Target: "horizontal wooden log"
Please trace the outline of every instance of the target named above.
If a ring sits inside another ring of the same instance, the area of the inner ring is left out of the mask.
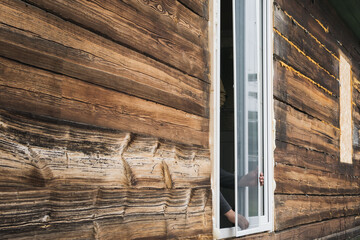
[[[137,137],[136,142],[132,142],[123,155],[123,158],[129,166],[132,174],[132,185],[135,187],[167,188],[204,187],[210,187],[211,164],[210,159],[209,152],[206,150],[191,148],[187,149],[184,147],[180,148],[172,145],[161,142],[156,139],[152,141],[148,138],[143,138]]]
[[[353,85],[354,90],[355,88],[359,93],[360,91],[360,74],[353,70],[356,68],[353,67],[351,71],[351,81]],[[359,104],[358,106],[360,106]]]
[[[336,77],[323,68],[316,62],[308,57],[308,56],[303,54],[300,49],[299,49],[276,29],[274,29],[274,51],[275,57],[279,58],[292,67],[321,86],[330,91],[334,96],[339,96],[339,82]]]
[[[341,163],[339,159],[339,155],[335,156],[322,152],[284,142],[276,141],[276,147],[274,153],[274,158],[276,163],[280,163],[294,166],[307,169],[317,170],[325,172],[340,174],[351,176],[360,176],[360,165],[356,161],[352,165]]]
[[[178,1],[168,0],[159,0],[145,1],[131,0],[124,0],[125,3],[139,11],[142,15],[145,14],[155,21],[157,26],[160,26],[167,31],[171,31],[176,32],[196,44],[203,47],[205,51],[208,47],[207,35],[208,33],[208,22],[205,18],[200,17],[192,11]]]
[[[114,238],[130,239],[150,237],[157,238],[190,237],[203,236],[207,239],[211,234],[212,223],[211,216],[211,201],[209,152],[205,149],[176,144],[155,138],[136,135],[109,129],[99,128],[47,118],[14,113],[0,110],[0,207],[2,216],[0,220],[0,233],[2,237],[31,239],[35,236],[42,238],[58,238],[62,236],[70,238],[99,238],[103,239]],[[149,166],[152,158],[153,168],[143,168],[140,166]],[[158,170],[155,164],[168,166]],[[195,170],[189,168],[189,164],[195,166]],[[171,179],[171,184],[167,184],[167,178]]]
[[[176,1],[157,1],[156,2],[131,0],[127,1],[106,0],[108,1],[96,0],[89,1],[83,0],[69,1],[56,1],[28,0],[28,2],[78,24],[86,28],[104,35],[111,39],[144,53],[185,72],[208,81],[207,34],[207,21],[192,12]]]
[[[61,121],[41,121],[17,114],[10,114],[5,111],[1,110],[0,124],[2,132],[0,136],[1,166],[0,172],[4,175],[0,180],[0,187],[4,189],[30,189],[34,187],[55,186],[65,184],[71,181],[72,185],[87,186],[91,178],[94,186],[111,186],[141,188],[155,188],[159,189],[172,188],[188,188],[209,187],[211,169],[209,152],[205,149],[179,145],[154,138],[140,136],[112,130],[104,130],[78,125],[71,126]]]
[[[345,52],[343,51],[347,56],[353,60],[353,65],[358,65],[360,62],[360,48],[357,37],[343,20],[338,14],[334,8],[328,1],[320,0],[318,1],[306,0],[297,2],[316,20],[317,24],[321,26],[334,40],[338,42],[339,48],[347,51]]]
[[[157,189],[146,189],[106,188],[102,187],[98,188],[79,189],[63,188],[56,186],[56,188],[47,187],[36,190],[3,192],[0,201],[2,212],[2,218],[0,222],[0,229],[12,228],[17,225],[30,224],[36,224],[49,221],[41,219],[45,216],[55,222],[64,221],[78,221],[106,218],[116,216],[123,219],[134,216],[149,215],[168,215],[195,214],[204,213],[210,210],[209,189],[201,189],[193,190],[189,189],[171,190]]]
[[[297,194],[320,195],[329,195],[352,194],[360,194],[360,182],[358,176],[344,175],[337,172],[332,173],[309,169],[286,165],[285,164],[277,163],[274,169],[274,175],[276,183],[276,188],[275,193],[284,194]]]
[[[356,104],[354,105],[353,103],[351,114],[352,112],[352,116],[353,124],[357,127],[359,127],[360,123],[360,108],[358,108]],[[357,95],[356,92],[355,94]],[[354,95],[354,92],[353,93]]]
[[[335,233],[341,233],[337,236],[341,239],[358,236],[350,230],[359,225],[360,223],[360,217],[356,216],[347,217],[339,218],[323,221],[316,223],[308,224],[289,229],[290,230],[281,231],[276,234],[274,239],[278,240],[285,239],[315,239],[323,237],[326,237]]]
[[[129,49],[81,28],[67,21],[62,20],[39,9],[17,1],[1,1],[2,13],[0,20],[0,43],[0,55],[31,65],[76,78],[132,95],[159,103],[202,116],[208,116],[208,84],[198,79],[188,76],[183,73],[135,52]]]
[[[296,145],[315,150],[324,152],[333,155],[338,156],[339,152],[339,141],[340,133],[339,129],[323,122],[295,109],[290,106],[279,101],[275,100],[276,137],[277,140],[290,143]]]
[[[209,18],[209,0],[177,0],[186,6],[199,15],[203,17],[208,20]]]
[[[360,94],[359,94],[357,90],[353,90],[353,101],[356,101],[353,103],[352,110],[352,119],[353,123],[352,132],[353,156],[353,160],[355,160],[354,165],[357,166],[360,160],[360,109],[358,106],[358,99]]]
[[[353,97],[352,116],[353,125],[352,130],[352,142],[353,146],[352,147],[353,153],[353,157],[354,165],[355,167],[359,165],[360,157],[360,111],[359,104],[360,94],[357,89],[353,89]]]
[[[276,147],[274,153],[274,158],[276,163],[280,163],[285,164],[292,165],[300,167],[329,172],[333,172],[338,168],[339,156],[335,156],[331,155],[321,152],[316,151],[303,147],[288,143],[276,140]]]
[[[208,235],[211,231],[211,200],[207,201],[207,205],[197,212],[191,212],[180,205],[188,202],[182,200],[184,190],[175,192],[160,190],[161,191],[146,190],[142,193],[124,189],[104,189],[97,191],[56,191],[45,204],[46,208],[40,209],[36,207],[42,204],[32,200],[34,195],[42,193],[34,191],[30,193],[22,192],[4,193],[4,196],[13,199],[19,196],[23,204],[24,200],[27,204],[20,205],[18,201],[11,201],[12,209],[9,207],[2,212],[2,219],[0,227],[0,234],[12,238],[21,237],[30,238],[35,236],[48,237],[52,236],[56,238],[60,236],[67,235],[72,238],[74,230],[79,230],[74,236],[81,235],[90,236],[91,239],[95,238],[103,239],[116,238],[120,236],[124,239],[153,238],[189,237],[199,235]],[[24,199],[26,194],[31,199]],[[175,210],[179,206],[182,211]],[[2,203],[9,200],[3,199]]]
[[[353,108],[356,109],[352,111],[357,111],[359,109],[360,111],[360,92],[354,88],[352,90],[352,100]],[[355,117],[355,119],[353,120],[357,121],[356,123],[357,125],[359,124],[356,114],[354,117],[354,113],[353,115],[353,119]]]
[[[274,60],[274,96],[280,100],[289,104],[319,119],[327,122],[339,128],[339,103],[338,98],[331,96],[308,79],[298,73],[277,60]]]
[[[274,27],[279,31],[308,56],[333,75],[337,78],[339,78],[339,57],[326,48],[326,46],[324,45],[314,37],[304,30],[303,26],[296,21],[292,21],[291,16],[287,15],[280,7],[274,7]]]
[[[353,110],[352,114],[354,123],[357,127],[360,123],[360,119],[357,114],[360,110],[360,80],[359,82],[360,77],[355,73],[352,70],[351,75],[352,89],[352,98]]]
[[[315,196],[293,195],[275,195],[275,231],[279,231],[287,228],[294,227],[299,225],[312,223],[334,218],[358,215],[360,214],[359,195],[351,196]]]
[[[327,48],[331,52],[339,58],[340,58],[340,54],[338,50],[339,46],[335,39],[331,36],[329,32],[324,30],[324,28],[320,25],[318,23],[315,18],[310,15],[309,12],[304,9],[302,5],[299,1],[275,0],[275,4],[288,14],[292,19],[292,20],[297,22],[300,25],[305,28],[307,32],[313,36]]]
[[[203,145],[207,145],[208,139],[207,119],[168,107],[121,93],[71,78],[34,68],[1,58],[0,68],[3,73],[0,77],[0,106],[3,108],[13,109],[30,113],[58,118],[93,125],[141,133],[189,144]],[[189,139],[190,134],[193,138]]]
[[[335,235],[337,238],[335,239],[346,239],[352,237],[356,237],[360,230],[358,226],[360,223],[360,218],[356,216],[352,216],[346,217],[322,221],[320,222],[307,224],[291,228],[290,229],[276,232],[268,232],[256,234],[251,235],[242,237],[241,239],[250,240],[278,240],[291,239],[295,240],[308,239],[316,239],[320,238],[329,239]],[[238,239],[236,238],[230,238],[233,239]]]

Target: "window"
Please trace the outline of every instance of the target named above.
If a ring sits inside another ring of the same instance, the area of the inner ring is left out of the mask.
[[[270,16],[271,2],[264,0],[224,0],[220,2],[214,1],[216,33],[215,50],[215,93],[214,110],[215,162],[214,166],[215,200],[214,206],[216,219],[215,226],[215,236],[219,238],[244,235],[271,230],[273,221],[272,206],[273,199],[272,186],[272,139],[271,135],[272,117],[272,89],[270,69],[271,57],[271,38]],[[224,213],[230,208],[235,211],[235,225],[231,223]],[[264,185],[262,186],[259,180],[260,173],[264,173]]]

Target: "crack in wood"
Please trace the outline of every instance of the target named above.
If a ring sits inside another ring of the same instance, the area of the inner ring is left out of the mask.
[[[171,189],[173,187],[173,183],[171,178],[171,174],[168,166],[165,161],[164,159],[162,162],[161,168],[162,166],[162,171],[163,177],[165,184],[165,185],[167,189]]]
[[[128,185],[129,186],[131,186],[135,184],[136,183],[136,179],[135,179],[130,166],[123,156],[124,152],[128,149],[131,143],[134,139],[134,135],[132,133],[128,133],[124,139],[123,142],[123,144],[120,150],[120,157],[123,163],[124,171],[125,172]]]
[[[100,235],[101,231],[99,224],[95,221],[93,221],[93,229],[94,239],[99,240],[101,239]]]

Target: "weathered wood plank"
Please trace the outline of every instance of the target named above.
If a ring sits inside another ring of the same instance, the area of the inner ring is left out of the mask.
[[[49,116],[62,119],[99,126],[147,134],[188,144],[207,145],[208,139],[208,123],[207,119],[168,107],[84,82],[71,78],[34,68],[1,58],[0,67],[2,74],[0,76],[0,101],[2,108],[13,109],[40,115]],[[193,136],[190,140],[187,136]]]
[[[360,92],[358,92],[354,87],[352,90],[352,94],[353,108],[356,109],[352,111],[355,111],[360,110]],[[359,123],[357,119],[353,119],[358,122],[355,123],[358,125]]]
[[[360,66],[358,70],[359,71],[355,71],[353,70],[357,67],[355,65],[351,70],[351,79],[353,86],[353,88],[357,90],[359,93],[360,91],[360,74],[357,72],[360,71]],[[360,105],[358,105],[359,107],[360,107]],[[356,103],[358,104],[358,102]]]
[[[3,192],[0,204],[2,208],[2,217],[0,223],[0,229],[12,228],[17,225],[28,224],[36,224],[47,221],[41,219],[48,214],[48,219],[54,222],[63,221],[75,221],[91,220],[94,216],[98,219],[111,217],[116,215],[120,218],[125,219],[128,217],[139,215],[152,215],[193,214],[204,213],[209,210],[207,204],[211,203],[208,198],[212,195],[203,193],[208,193],[210,189],[199,189],[195,190],[189,189],[170,190],[162,189],[141,189],[109,188],[88,186],[88,189],[72,189],[56,186],[56,188],[40,188],[36,190]],[[73,212],[78,212],[74,216]]]
[[[354,35],[339,17],[334,8],[326,1],[314,1],[310,0],[302,1],[291,1],[277,0],[283,9],[287,11],[287,14],[291,16],[292,20],[305,26],[305,31],[317,39],[328,48],[331,52],[339,57],[342,54],[346,55],[350,61],[352,66],[357,66],[360,64],[360,47]],[[359,73],[358,67],[354,70]]]
[[[202,116],[208,116],[208,84],[189,76],[169,67],[103,38],[66,21],[62,20],[34,7],[26,5],[18,1],[1,1],[2,12],[0,22],[5,23],[0,25],[0,54],[6,57],[35,66],[110,88],[159,103]],[[25,22],[30,24],[22,24]]]
[[[335,173],[340,174],[351,176],[360,176],[360,164],[355,163],[352,165],[341,163],[339,159],[339,155],[335,156],[322,152],[315,151],[304,147],[298,146],[284,142],[276,141],[276,147],[274,153],[275,162],[290,165],[307,169],[317,170],[325,172]]]
[[[304,239],[314,239],[328,236],[332,234],[337,233],[359,226],[360,222],[360,218],[356,216],[352,216],[350,217],[346,217],[328,220],[317,223],[308,224],[300,226],[288,230],[277,232],[274,239],[278,240],[289,239],[297,240]],[[349,231],[340,235],[341,239],[344,239],[357,236],[357,235]]]
[[[203,17],[207,20],[209,19],[209,0],[177,0],[182,3],[193,11],[199,15]]]
[[[128,0],[124,0],[125,3],[136,9],[143,14],[147,14],[147,16],[155,21],[157,26],[162,26],[167,31],[171,31],[176,32],[191,41],[206,49],[208,48],[207,33],[208,35],[208,22],[204,19],[185,7],[184,5],[177,1],[171,0],[154,0],[150,1]]]
[[[1,129],[0,139],[1,163],[2,168],[0,170],[4,177],[0,181],[0,188],[5,189],[26,189],[36,187],[53,186],[65,184],[71,180],[71,185],[87,186],[90,178],[94,181],[91,186],[111,186],[141,188],[180,188],[209,187],[211,170],[209,153],[207,149],[178,145],[149,137],[143,137],[113,130],[88,129],[88,127],[71,127],[59,121],[44,123],[21,115],[9,114],[1,109],[0,125]]]
[[[308,77],[317,83],[321,86],[330,91],[333,95],[339,96],[339,83],[335,76],[328,73],[328,72],[315,62],[308,59],[308,57],[300,52],[301,50],[294,46],[286,37],[281,34],[278,30],[274,29],[274,54],[281,59],[286,63],[291,66],[304,75]]]
[[[49,200],[45,203],[46,208],[39,209],[40,202],[34,201],[34,194],[43,194],[44,190],[27,192],[9,192],[0,194],[6,197],[2,199],[0,206],[11,199],[12,208],[9,207],[2,212],[3,217],[0,224],[0,233],[11,238],[18,237],[32,237],[36,235],[45,237],[49,235],[56,236],[71,234],[76,229],[80,228],[81,235],[87,235],[96,239],[95,234],[100,240],[122,236],[121,239],[131,239],[148,237],[176,237],[193,236],[202,234],[207,235],[211,230],[211,200],[207,201],[207,205],[200,210],[194,211],[194,208],[185,208],[188,201],[187,190],[150,190],[134,191],[127,189],[110,189],[68,191],[61,189],[54,190],[54,194],[49,194]],[[18,195],[21,200],[14,200]],[[28,211],[32,208],[36,211]]]
[[[338,99],[330,95],[306,78],[290,68],[287,68],[286,65],[274,59],[274,75],[273,79],[274,83],[274,96],[280,100],[289,104],[307,113],[312,116],[316,117],[333,125],[339,128],[339,103]]]
[[[144,53],[181,70],[191,75],[207,80],[208,69],[207,26],[207,21],[199,17],[179,3],[175,1],[155,1],[155,2],[131,0],[130,1],[102,0],[51,1],[35,0],[26,0],[28,2],[78,24],[86,28],[105,35],[110,38],[120,43]],[[188,39],[183,36],[191,36]]]
[[[204,168],[210,170],[208,150],[169,142],[150,137],[145,137],[109,129],[98,128],[59,120],[13,113],[0,109],[0,207],[2,216],[0,220],[0,233],[2,237],[27,239],[36,236],[40,238],[57,238],[62,235],[73,239],[116,238],[129,239],[150,237],[159,238],[210,236],[212,227],[211,208],[210,171],[206,177]],[[142,155],[146,161],[152,157],[160,164],[166,161],[170,167],[173,161],[178,168],[168,170],[173,184],[167,187],[165,175],[160,181],[157,176],[147,174],[152,170],[138,171],[135,156],[139,159]],[[189,162],[200,165],[198,171],[188,170]],[[153,187],[140,181],[138,185],[132,183],[132,179],[153,182]],[[183,175],[183,179],[177,180],[176,174]],[[189,179],[189,183],[183,184],[184,179]]]
[[[340,54],[338,50],[339,46],[337,42],[332,38],[329,32],[326,32],[310,14],[307,10],[303,8],[298,1],[279,0],[275,0],[275,4],[277,5],[291,17],[293,21],[295,21],[300,25],[305,28],[307,32],[313,36],[327,48],[331,52],[339,58]]]
[[[357,90],[353,90],[353,100],[355,105],[352,106],[352,119],[353,123],[352,134],[353,154],[353,160],[357,160],[354,163],[355,168],[356,166],[360,165],[358,161],[360,161],[360,109],[358,103],[360,95],[358,91]]]
[[[277,163],[274,170],[274,175],[276,183],[276,188],[275,193],[286,194],[330,195],[351,194],[360,194],[360,183],[359,178],[355,176],[339,174],[339,172],[332,173],[286,165],[285,164]]]
[[[311,223],[333,218],[358,215],[360,214],[359,195],[349,196],[315,196],[293,195],[275,195],[275,231],[278,231],[299,225]]]
[[[339,78],[339,59],[336,55],[332,53],[320,42],[315,38],[310,35],[309,32],[304,31],[304,28],[297,22],[292,20],[290,16],[286,15],[283,10],[279,7],[274,7],[274,27],[280,32],[294,44],[310,58],[316,62],[322,67],[337,78]]]
[[[322,152],[314,151],[304,147],[298,146],[284,142],[278,141],[277,139],[276,143],[276,147],[274,153],[275,162],[285,164],[292,165],[300,167],[329,172],[333,172],[338,169],[339,156],[335,156],[327,154]]]
[[[346,49],[346,53],[345,54],[353,60],[353,64],[358,65],[360,62],[360,53],[359,55],[360,48],[358,40],[356,36],[350,29],[337,13],[336,11],[328,1],[320,0],[316,1],[308,0],[302,0],[297,2],[305,9],[309,12],[312,17],[316,20],[317,24],[321,26],[324,30],[324,31],[328,32],[331,37],[338,42],[339,48],[343,50]]]
[[[311,149],[320,151],[338,156],[339,152],[339,141],[340,131],[336,128],[295,109],[290,106],[276,100],[274,102],[275,108],[276,130],[276,139],[285,142]]]
[[[211,163],[209,153],[208,151],[194,148],[179,147],[165,143],[156,139],[143,138],[137,137],[135,142],[131,144],[123,155],[123,159],[129,164],[133,180],[132,187],[171,188],[210,187]]]

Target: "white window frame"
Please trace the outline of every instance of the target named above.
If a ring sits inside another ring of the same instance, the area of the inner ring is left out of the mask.
[[[210,9],[212,9],[210,19],[210,43],[212,55],[212,78],[211,105],[212,109],[211,114],[211,137],[210,141],[212,148],[212,158],[213,162],[212,177],[213,209],[213,235],[215,239],[218,239],[237,236],[237,237],[261,232],[274,231],[274,182],[273,174],[274,170],[273,151],[274,142],[273,119],[273,94],[272,55],[273,51],[272,44],[273,35],[272,26],[272,8],[273,0],[263,0],[263,7],[265,15],[262,20],[263,60],[262,66],[263,88],[263,109],[263,122],[264,134],[262,143],[264,147],[264,171],[265,183],[264,188],[266,197],[268,194],[268,198],[264,199],[265,203],[265,211],[268,206],[266,218],[270,220],[260,218],[261,222],[265,220],[266,224],[262,224],[258,227],[239,231],[236,227],[220,229],[220,181],[219,177],[220,173],[220,84],[220,35],[221,31],[220,26],[220,10],[221,0],[216,0],[212,0]],[[249,219],[251,225],[252,218]]]

